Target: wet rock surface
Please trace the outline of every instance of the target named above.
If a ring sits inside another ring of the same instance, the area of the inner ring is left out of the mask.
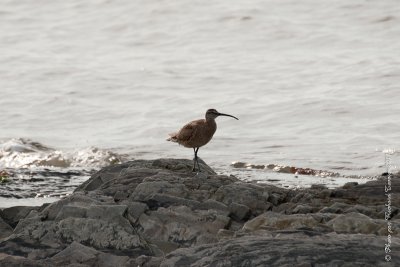
[[[328,189],[323,186],[315,185],[308,189],[294,190],[283,189],[271,185],[243,182],[232,176],[218,175],[204,163],[200,162],[203,172],[199,174],[191,173],[192,161],[174,159],[132,161],[102,169],[77,188],[73,194],[57,202],[39,207],[13,207],[0,211],[0,266],[328,266],[388,266],[385,260],[385,246],[388,242],[388,219],[390,224],[392,251],[388,253],[392,256],[390,264],[400,265],[400,257],[394,245],[400,243],[399,231],[400,223],[400,177],[392,176],[390,180],[390,197],[384,193],[388,186],[388,176],[360,185],[352,183],[337,189]]]

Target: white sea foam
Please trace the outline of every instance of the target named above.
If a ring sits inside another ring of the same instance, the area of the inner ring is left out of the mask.
[[[17,169],[20,168],[39,168],[41,167],[78,168],[96,169],[113,164],[121,162],[121,156],[108,150],[92,147],[71,151],[63,151],[50,148],[39,143],[24,139],[11,139],[0,144],[0,169],[11,168]]]

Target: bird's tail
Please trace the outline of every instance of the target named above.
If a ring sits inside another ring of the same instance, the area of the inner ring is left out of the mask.
[[[176,138],[177,133],[170,133],[169,135],[170,137],[165,140],[173,142],[178,142],[177,136]]]

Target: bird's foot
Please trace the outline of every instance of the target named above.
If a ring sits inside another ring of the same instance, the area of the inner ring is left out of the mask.
[[[200,169],[195,169],[197,168],[193,167],[192,170],[193,173],[196,173],[197,176],[200,172],[201,173]]]

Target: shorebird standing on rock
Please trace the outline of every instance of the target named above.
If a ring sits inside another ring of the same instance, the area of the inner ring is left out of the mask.
[[[169,134],[171,136],[166,140],[169,141],[176,142],[185,147],[189,148],[193,148],[194,152],[193,167],[192,171],[196,171],[196,163],[199,171],[200,171],[200,167],[198,161],[197,153],[199,148],[207,144],[212,138],[217,128],[215,120],[218,116],[228,116],[234,118],[238,120],[236,117],[228,114],[220,113],[214,109],[208,109],[205,115],[205,119],[201,119],[192,121],[188,123],[184,126],[178,132]]]

